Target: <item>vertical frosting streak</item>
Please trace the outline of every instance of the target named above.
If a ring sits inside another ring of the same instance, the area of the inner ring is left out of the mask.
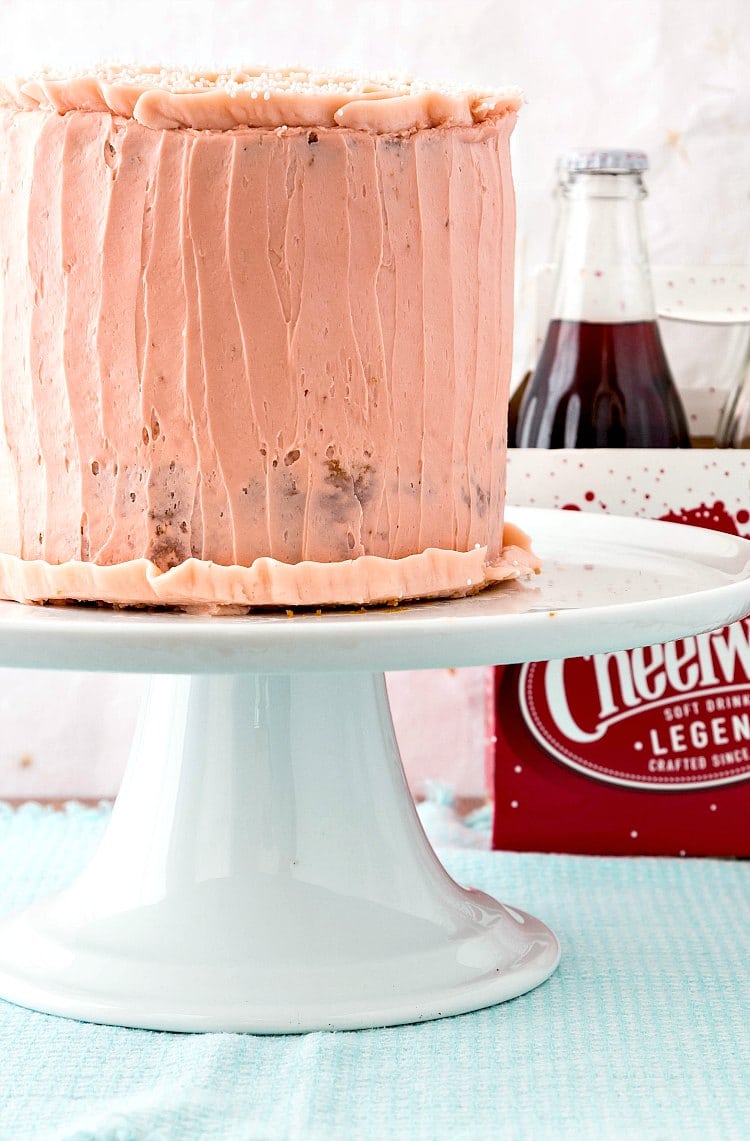
[[[304,558],[311,465],[310,454],[296,443],[301,405],[316,413],[315,395],[310,399],[310,381],[314,379],[303,354],[299,360],[296,349],[298,336],[310,335],[299,328],[306,259],[307,237],[304,228],[302,148],[306,146],[306,137],[271,136],[268,140],[266,185],[254,183],[256,209],[266,214],[266,256],[269,264],[264,276],[273,292],[264,304],[273,306],[269,343],[257,341],[255,381],[259,389],[256,403],[262,426],[262,463],[265,474],[271,546],[283,560],[293,563]],[[260,331],[255,313],[248,316],[256,338]],[[318,422],[310,426],[311,433],[318,430]]]
[[[456,392],[451,450],[452,462],[452,499],[454,506],[454,544],[456,549],[470,550],[475,541],[481,541],[481,533],[474,538],[478,508],[478,490],[482,475],[482,462],[486,453],[486,442],[481,436],[471,440],[476,407],[478,356],[479,316],[483,301],[479,291],[478,261],[480,254],[479,238],[483,197],[476,193],[479,157],[471,146],[454,139],[454,151],[450,189],[450,258],[453,276],[453,315]]]
[[[420,430],[422,449],[419,473],[419,512],[418,547],[422,549],[452,542],[455,502],[452,472],[452,444],[456,383],[454,349],[456,333],[463,338],[464,329],[454,329],[453,292],[456,286],[451,264],[450,210],[451,160],[452,140],[450,131],[420,132],[414,140],[418,197],[422,234],[424,381],[421,387],[422,412]],[[454,270],[460,272],[460,263]]]
[[[349,238],[346,210],[347,151],[342,136],[330,131],[324,138],[296,136],[298,170],[302,181],[303,228],[305,236],[304,266],[301,283],[299,313],[291,343],[291,376],[306,375],[305,386],[312,397],[317,420],[307,441],[294,440],[293,457],[304,448],[309,451],[310,472],[307,496],[303,559],[322,562],[351,558],[361,530],[361,508],[355,494],[356,481],[366,478],[364,458],[355,431],[356,395],[352,393],[354,360],[357,355],[348,308]]]
[[[380,533],[379,524],[386,488],[386,473],[391,470],[393,461],[392,428],[388,395],[388,375],[381,314],[378,306],[377,283],[383,252],[382,212],[378,207],[378,180],[374,140],[368,138],[365,147],[347,138],[348,226],[349,249],[348,262],[348,309],[357,354],[353,382],[357,386],[352,395],[353,408],[360,410],[362,441],[360,470],[355,478],[354,489],[362,511],[361,528],[351,553],[353,558],[368,552],[388,557],[387,535]],[[381,456],[381,463],[372,463],[377,451]]]
[[[502,303],[500,259],[504,221],[501,214],[500,176],[493,136],[483,152],[479,172],[482,200],[479,240],[478,283],[480,301],[475,410],[472,422],[472,454],[478,457],[474,495],[476,525],[473,530],[474,542],[488,544],[488,557],[492,559],[500,557],[500,547],[493,532],[493,515],[503,501],[502,494],[504,474],[499,465],[498,445],[503,429],[496,397],[498,389],[507,384],[500,375],[500,351],[502,342],[509,333],[505,325],[509,316]],[[489,543],[491,533],[494,541]]]
[[[26,269],[29,233],[29,204],[37,140],[44,127],[44,115],[35,114],[26,131],[18,129],[11,115],[6,134],[6,169],[0,192],[0,207],[4,288],[3,287],[2,375],[14,377],[13,386],[3,384],[3,419],[9,459],[14,473],[17,493],[19,553],[26,558],[38,558],[42,551],[46,503],[44,458],[39,466],[36,458],[41,455],[30,370],[28,329],[19,318],[33,306],[33,285]],[[10,258],[10,250],[20,246],[21,258]]]
[[[183,269],[186,289],[187,317],[185,344],[186,384],[199,462],[199,474],[193,524],[200,537],[199,547],[197,534],[193,534],[191,544],[194,551],[200,551],[200,558],[225,561],[233,544],[227,534],[229,518],[229,504],[220,468],[216,444],[212,434],[209,410],[209,395],[210,379],[205,351],[206,335],[203,324],[202,278],[205,285],[206,273],[200,263],[214,252],[209,250],[196,213],[196,197],[200,214],[201,187],[196,186],[196,170],[200,168],[199,148],[200,136],[190,136],[183,174],[183,197],[184,203],[183,226]],[[220,529],[219,544],[216,543],[216,529]]]
[[[150,252],[143,269],[144,291],[144,353],[141,380],[141,421],[148,435],[147,491],[149,534],[146,556],[163,569],[179,564],[191,556],[191,524],[197,484],[197,455],[192,420],[185,391],[183,359],[187,309],[181,250],[181,216],[179,196],[187,142],[180,133],[165,133],[161,141],[152,187]]]
[[[389,474],[392,531],[388,557],[401,558],[416,547],[421,527],[420,492],[423,461],[422,432],[424,378],[415,386],[414,377],[426,378],[424,311],[423,221],[420,210],[416,154],[413,140],[387,139],[377,140],[388,241],[388,253],[392,267],[392,297],[386,297],[382,317],[392,349],[388,381],[393,411],[394,465]]]
[[[0,136],[7,140],[5,146],[0,147],[0,281],[2,285],[0,289],[0,491],[0,551],[21,552],[20,502],[16,456],[11,444],[12,433],[9,425],[7,407],[10,397],[1,379],[7,374],[12,356],[10,346],[14,336],[14,325],[18,319],[18,310],[12,310],[8,293],[11,270],[9,252],[13,238],[13,226],[11,188],[12,182],[10,135],[14,128],[14,114],[0,111]]]
[[[193,148],[189,208],[195,258],[208,429],[216,456],[216,467],[204,474],[205,482],[218,486],[224,504],[216,515],[204,516],[204,540],[208,542],[214,560],[227,565],[237,563],[238,537],[252,532],[254,522],[252,504],[244,489],[250,476],[250,452],[254,427],[253,414],[243,356],[243,339],[233,295],[226,231],[231,192],[233,152],[221,135],[208,134],[197,138]]]
[[[494,154],[496,175],[499,186],[499,198],[496,208],[496,217],[500,232],[500,241],[495,270],[499,292],[497,307],[496,340],[498,350],[493,395],[493,471],[492,504],[504,504],[507,472],[507,412],[512,358],[514,249],[515,237],[515,197],[511,174],[509,151],[512,120],[501,123],[490,148]],[[499,561],[501,557],[503,542],[503,522],[502,511],[490,511],[487,539],[489,560]]]
[[[65,377],[64,350],[64,325],[57,316],[65,304],[69,283],[78,271],[78,265],[63,252],[60,259],[60,242],[64,213],[60,190],[66,132],[63,122],[51,120],[44,124],[36,147],[28,213],[29,230],[28,267],[33,288],[34,306],[31,317],[29,343],[29,360],[34,414],[39,432],[39,451],[36,456],[24,451],[23,459],[38,486],[40,498],[39,556],[54,563],[80,557],[80,539],[68,530],[67,521],[80,505],[81,490],[77,447],[73,433]],[[50,410],[49,417],[38,414],[46,405]]]
[[[145,551],[149,540],[147,478],[153,425],[143,423],[136,335],[138,303],[142,293],[141,241],[145,202],[152,177],[160,139],[145,129],[130,123],[118,140],[120,148],[117,175],[112,183],[102,248],[101,306],[97,331],[97,347],[101,371],[103,426],[106,440],[115,452],[114,493],[110,519],[110,533],[104,546],[96,552],[95,561],[106,564],[124,561],[134,549]]]
[[[79,526],[70,532],[83,559],[96,558],[111,532],[117,457],[105,436],[103,402],[105,393],[97,348],[97,328],[103,276],[103,238],[120,155],[118,133],[111,120],[96,116],[71,116],[58,120],[58,129],[64,133],[60,191],[61,227],[61,276],[64,266],[64,308],[61,322],[55,296],[47,287],[45,305],[63,330],[64,374],[73,440],[70,472],[78,471],[78,479],[69,477],[81,496],[78,508]],[[44,274],[56,283],[54,259],[49,258]],[[51,200],[47,202],[48,209],[55,209]]]
[[[380,387],[379,399],[387,399],[389,431],[385,445],[384,468],[384,494],[378,519],[379,545],[384,546],[383,555],[392,559],[398,542],[399,522],[399,469],[397,460],[396,417],[396,406],[392,381],[396,346],[396,325],[395,316],[397,300],[395,261],[387,208],[383,157],[385,152],[378,139],[376,143],[375,166],[377,193],[373,208],[380,221],[379,263],[375,285],[378,310],[379,333],[383,344],[384,372],[382,377],[375,376],[372,382]]]

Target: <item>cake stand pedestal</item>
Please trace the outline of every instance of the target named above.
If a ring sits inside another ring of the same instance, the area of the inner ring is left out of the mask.
[[[668,524],[518,509],[509,515],[533,535],[546,569],[534,582],[503,587],[472,598],[359,613],[207,619],[188,615],[0,605],[0,662],[5,665],[145,672],[153,675],[122,788],[99,850],[71,887],[0,922],[0,996],[33,1009],[92,1021],[153,1029],[276,1032],[392,1025],[474,1010],[517,996],[543,982],[559,962],[557,938],[543,923],[470,887],[458,886],[443,870],[424,835],[404,778],[387,702],[382,670],[523,661],[617,649],[682,637],[738,619],[750,611],[750,543],[735,537]]]

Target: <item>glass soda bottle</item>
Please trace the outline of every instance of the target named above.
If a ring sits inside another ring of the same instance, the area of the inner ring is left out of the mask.
[[[558,272],[551,319],[536,368],[525,387],[517,418],[514,444],[519,447],[574,448],[609,447],[690,447],[690,439],[684,410],[668,365],[657,324],[644,227],[642,203],[646,195],[642,174],[649,167],[645,153],[621,150],[577,150],[566,153],[560,160],[561,229]]]

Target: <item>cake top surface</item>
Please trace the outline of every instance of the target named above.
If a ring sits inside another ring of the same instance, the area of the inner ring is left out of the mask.
[[[230,130],[239,127],[341,127],[381,133],[402,133],[434,127],[467,126],[502,117],[519,109],[522,97],[518,89],[509,87],[492,90],[429,84],[394,75],[363,75],[318,72],[301,69],[240,68],[218,71],[108,65],[72,73],[44,71],[32,77],[0,80],[0,107],[65,113],[76,110],[107,112],[135,120],[152,129]]]

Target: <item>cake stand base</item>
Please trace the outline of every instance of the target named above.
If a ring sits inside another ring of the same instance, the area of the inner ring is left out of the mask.
[[[424,835],[403,774],[381,673],[293,673],[153,677],[124,781],[100,849],[72,887],[0,923],[0,995],[23,1006],[89,1021],[163,1030],[273,1033],[395,1025],[475,1010],[520,995],[544,981],[557,966],[560,948],[546,925],[473,889],[458,886],[442,868]]]
[[[538,579],[484,592],[476,597],[368,611],[213,618],[182,614],[108,612],[96,609],[26,607],[0,602],[0,663],[18,667],[143,672],[154,676],[120,796],[98,853],[71,888],[0,922],[0,996],[35,1009],[93,1021],[156,1029],[279,1032],[392,1025],[474,1010],[517,996],[547,979],[560,955],[555,937],[541,922],[449,879],[422,831],[401,767],[382,676],[374,671],[533,661],[620,650],[683,638],[738,620],[750,612],[750,542],[735,536],[667,523],[515,508],[508,517],[531,535],[545,568]]]

